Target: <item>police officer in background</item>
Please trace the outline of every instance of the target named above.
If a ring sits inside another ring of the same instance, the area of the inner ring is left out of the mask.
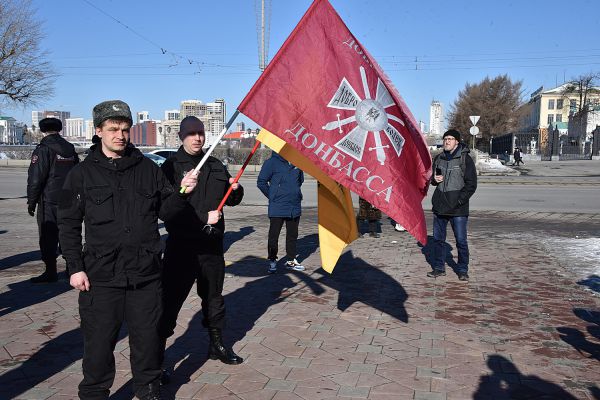
[[[146,157],[129,142],[132,118],[129,106],[120,100],[110,100],[96,105],[92,111],[96,135],[88,157],[71,171],[63,188],[58,215],[61,246],[69,268],[71,286],[79,290],[79,310],[84,341],[83,379],[79,385],[79,398],[84,399],[108,399],[115,375],[115,360],[113,354],[121,325],[125,322],[129,331],[130,359],[135,394],[140,400],[160,400],[160,359],[162,352],[158,330],[158,323],[162,311],[161,292],[161,249],[158,221],[160,207],[171,197],[171,186],[155,163]],[[85,245],[82,246],[82,222],[85,226]]]
[[[60,193],[66,177],[69,172],[79,161],[73,145],[65,140],[59,133],[62,129],[62,122],[55,118],[45,118],[38,122],[40,130],[44,133],[44,137],[33,152],[28,172],[27,195],[28,214],[34,216],[37,207],[37,220],[39,236],[39,243],[42,259],[45,264],[45,270],[43,274],[37,277],[31,278],[31,283],[48,283],[57,281],[57,252],[59,240],[57,221],[57,211]]]

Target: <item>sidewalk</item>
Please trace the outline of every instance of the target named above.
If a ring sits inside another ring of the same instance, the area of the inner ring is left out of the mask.
[[[409,234],[396,232],[386,219],[381,239],[361,238],[351,244],[331,276],[318,268],[319,258],[315,208],[305,210],[300,225],[299,255],[307,269],[304,273],[285,271],[282,264],[276,275],[268,275],[265,257],[267,233],[266,207],[243,206],[227,209],[226,259],[228,263],[225,285],[228,326],[226,337],[246,362],[234,367],[206,359],[207,338],[199,319],[200,300],[193,292],[183,306],[175,336],[167,343],[167,361],[175,366],[172,383],[165,387],[168,399],[225,399],[266,400],[346,398],[361,399],[600,399],[600,214],[571,216],[543,213],[477,212],[470,217],[471,282],[461,284],[451,269],[437,281],[426,277],[431,247],[420,247]],[[50,285],[30,285],[29,278],[41,272],[35,220],[24,218],[20,199],[0,201],[0,399],[75,399],[81,375],[82,338],[78,328],[77,294],[64,281]],[[117,371],[111,399],[131,399],[128,341],[124,330],[115,352]],[[449,248],[457,256],[450,233]]]

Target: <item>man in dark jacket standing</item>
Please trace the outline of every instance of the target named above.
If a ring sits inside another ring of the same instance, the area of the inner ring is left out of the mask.
[[[158,167],[129,142],[129,132],[132,122],[129,106],[120,100],[111,100],[96,105],[92,111],[96,135],[88,156],[70,172],[63,188],[58,212],[60,243],[69,268],[71,286],[79,290],[79,309],[84,342],[83,379],[79,385],[79,398],[84,399],[108,399],[115,375],[115,362],[113,354],[121,326],[124,321],[128,328],[134,391],[139,400],[160,400],[161,344],[158,326],[162,308],[161,295],[161,246],[158,228],[158,218],[161,204],[171,198],[172,188]],[[82,248],[82,222],[85,226],[85,243]]]
[[[294,166],[277,153],[273,152],[272,156],[264,163],[257,179],[257,186],[268,199],[268,214],[270,221],[268,237],[268,245],[269,273],[275,273],[277,269],[278,240],[283,224],[286,223],[286,253],[287,257],[286,268],[304,272],[305,268],[297,260],[296,246],[298,235],[298,229],[301,212],[301,203],[302,199],[301,186],[304,181],[303,171]]]
[[[477,175],[474,163],[469,154],[469,149],[460,142],[460,133],[455,130],[449,130],[443,134],[444,151],[435,158],[432,166],[433,170],[431,184],[436,186],[432,199],[433,211],[434,261],[433,270],[426,275],[436,278],[445,275],[445,256],[444,247],[448,222],[450,222],[455,236],[458,253],[457,271],[459,280],[463,282],[468,282],[469,278],[468,272],[469,254],[467,239],[467,226],[469,211],[469,200],[476,190],[477,184]]]
[[[188,116],[181,121],[179,135],[183,143],[175,155],[166,160],[161,168],[176,192],[173,196],[173,202],[163,210],[161,217],[169,234],[166,244],[163,279],[164,294],[163,298],[164,310],[161,326],[161,333],[163,340],[163,350],[167,338],[174,333],[178,314],[194,283],[196,281],[198,294],[202,300],[203,324],[208,330],[210,342],[209,349],[209,358],[217,359],[227,364],[240,364],[244,360],[223,344],[222,331],[225,325],[225,305],[222,293],[225,273],[225,265],[223,245],[225,226],[223,214],[216,209],[234,180],[219,160],[210,156],[200,169],[197,178],[193,173],[194,168],[198,165],[204,156],[205,132],[203,123],[195,116]],[[234,207],[241,202],[244,192],[240,184],[235,183],[226,204]],[[180,187],[187,187],[185,193],[180,193]],[[167,371],[164,371],[163,381],[167,381]]]
[[[67,175],[72,168],[79,160],[73,145],[65,140],[59,133],[62,129],[62,122],[55,118],[45,118],[39,121],[39,128],[44,133],[44,137],[33,152],[28,172],[27,196],[28,214],[34,217],[37,206],[37,220],[39,236],[39,243],[42,259],[45,264],[45,272],[40,276],[31,278],[31,283],[45,283],[57,281],[57,250],[59,241],[57,221],[57,211],[59,199],[59,195]]]

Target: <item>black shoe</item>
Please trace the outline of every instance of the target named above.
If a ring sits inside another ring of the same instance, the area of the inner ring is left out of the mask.
[[[40,275],[41,276],[35,277],[30,279],[30,282],[35,284],[52,283],[57,282],[58,278],[57,273],[48,273],[47,271]]]
[[[139,390],[135,394],[138,399],[143,400],[162,400],[160,388],[160,382],[154,382]]]
[[[380,234],[376,232],[371,232],[370,231],[369,236],[375,238],[380,238]]]
[[[428,278],[429,277],[436,278],[440,276],[446,276],[446,272],[442,270],[434,270],[427,273]]]
[[[222,333],[221,329],[217,328],[209,328],[209,335],[210,339],[209,350],[209,358],[213,360],[217,360],[218,359],[222,362],[226,364],[233,365],[241,364],[243,362],[243,358],[234,353],[233,350],[226,347],[225,346],[222,341]]]
[[[467,273],[459,273],[458,276],[459,281],[465,282],[469,282],[469,277]]]

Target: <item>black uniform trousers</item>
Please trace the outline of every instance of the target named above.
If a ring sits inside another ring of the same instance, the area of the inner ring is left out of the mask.
[[[57,252],[59,241],[57,221],[57,211],[58,205],[45,202],[38,203],[37,219],[39,238],[39,243],[42,259],[48,267],[56,264]]]
[[[134,391],[137,391],[160,379],[162,350],[159,332],[159,324],[162,308],[162,298],[161,281],[158,279],[131,287],[106,287],[91,285],[90,290],[79,292],[79,309],[81,320],[81,327],[84,337],[83,372],[84,377],[79,386],[79,398],[85,400],[108,399],[115,375],[115,359],[113,354],[121,327],[124,321],[129,332],[130,361],[133,378]]]
[[[223,329],[225,324],[225,309],[224,298],[222,294],[225,272],[225,263],[223,254],[203,254],[194,251],[194,243],[176,241],[169,237],[166,244],[163,275],[163,316],[161,324],[161,334],[164,339],[173,335],[178,315],[194,283],[197,282],[197,292],[202,301],[203,327]]]
[[[278,252],[278,240],[284,221],[286,225],[286,254],[289,259],[292,260],[296,258],[296,246],[298,235],[298,231],[300,216],[294,218],[288,217],[289,218],[279,217],[269,217],[270,221],[268,236],[268,259],[272,261],[276,261]]]

